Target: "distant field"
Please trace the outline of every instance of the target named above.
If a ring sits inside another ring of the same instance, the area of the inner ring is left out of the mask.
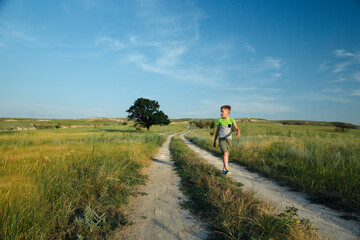
[[[0,118],[0,130],[15,130],[38,129],[43,129],[66,128],[89,127],[97,127],[115,125],[121,125],[128,120],[125,118],[101,118],[79,119],[44,119],[22,118]]]
[[[230,156],[231,161],[242,164],[254,170],[293,186],[301,190],[311,193],[315,201],[324,202],[344,210],[359,211],[360,207],[360,129],[351,129],[347,132],[337,132],[333,126],[284,125],[270,122],[246,122],[242,123],[238,122],[242,135],[239,139],[233,138],[233,149]],[[214,129],[206,128],[202,129],[196,128],[186,136],[198,145],[219,155],[221,149],[212,147]]]
[[[45,129],[30,131],[10,131],[0,132],[0,239],[44,239],[102,238],[121,224],[126,224],[126,220],[122,213],[121,208],[131,191],[133,185],[142,183],[146,180],[140,172],[141,168],[151,163],[151,158],[169,133],[181,131],[186,128],[187,124],[180,123],[162,127],[153,126],[150,131],[136,131],[134,127],[119,125],[111,125],[103,127],[90,127],[59,129]]]

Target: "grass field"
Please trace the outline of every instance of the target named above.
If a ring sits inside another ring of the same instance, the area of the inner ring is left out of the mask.
[[[168,134],[185,129],[186,124],[178,123],[163,127],[153,126],[149,132],[143,131],[137,131],[132,127],[120,125],[98,128],[90,127],[71,129],[48,129],[28,131],[12,131],[0,132],[0,239],[61,239],[102,238],[110,233],[121,224],[126,224],[126,219],[122,214],[121,209],[132,189],[132,185],[144,183],[145,178],[140,172],[141,168],[148,165],[157,148],[162,144]]]
[[[290,207],[280,214],[276,214],[276,210],[266,202],[260,201],[254,197],[252,193],[242,190],[241,184],[232,181],[228,178],[224,178],[219,170],[207,163],[193,152],[177,137],[172,140],[170,147],[171,153],[176,166],[176,169],[182,179],[182,188],[185,193],[192,200],[184,204],[198,216],[210,223],[214,233],[211,239],[316,239],[317,235],[314,227],[311,222],[305,219],[298,219],[295,214],[297,210]]]
[[[346,133],[336,132],[333,127],[324,126],[288,125],[282,125],[274,123],[238,123],[242,136],[239,140],[233,137],[233,149],[230,157],[231,161],[244,165],[253,170],[279,180],[286,184],[307,192],[313,197],[314,201],[322,202],[343,210],[360,211],[360,129],[352,129]],[[220,148],[212,148],[214,129],[195,129],[185,136],[201,147],[220,155]]]

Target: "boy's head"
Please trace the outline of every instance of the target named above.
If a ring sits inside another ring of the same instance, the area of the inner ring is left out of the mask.
[[[230,114],[231,108],[229,105],[225,105],[221,106],[221,117],[224,118],[225,118]]]

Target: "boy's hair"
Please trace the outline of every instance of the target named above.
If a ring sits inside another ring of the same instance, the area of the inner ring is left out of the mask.
[[[223,107],[222,105],[220,109],[222,110],[223,109],[228,109],[230,113],[231,109],[231,106],[229,105],[223,105]]]

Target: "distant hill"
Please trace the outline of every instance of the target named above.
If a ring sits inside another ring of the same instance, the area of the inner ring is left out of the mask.
[[[0,130],[4,131],[11,130],[26,130],[45,129],[66,128],[89,127],[97,127],[113,125],[127,124],[127,118],[100,118],[78,119],[47,119],[25,118],[0,118]],[[318,121],[302,120],[268,120],[260,118],[236,118],[236,120],[240,122],[263,123],[273,123],[285,125],[301,125],[320,126],[337,127],[341,126],[350,129],[360,129],[360,126],[349,123],[337,122]],[[179,122],[202,121],[209,124],[213,121],[216,121],[216,118],[202,118],[204,119],[196,118],[182,118],[180,119],[170,119],[174,123]]]
[[[360,126],[358,125],[353,124],[349,123],[337,122],[317,121],[301,120],[275,120],[270,122],[279,123],[285,125],[303,125],[322,126],[332,126],[337,127],[338,125],[342,125],[351,129],[360,129]]]

